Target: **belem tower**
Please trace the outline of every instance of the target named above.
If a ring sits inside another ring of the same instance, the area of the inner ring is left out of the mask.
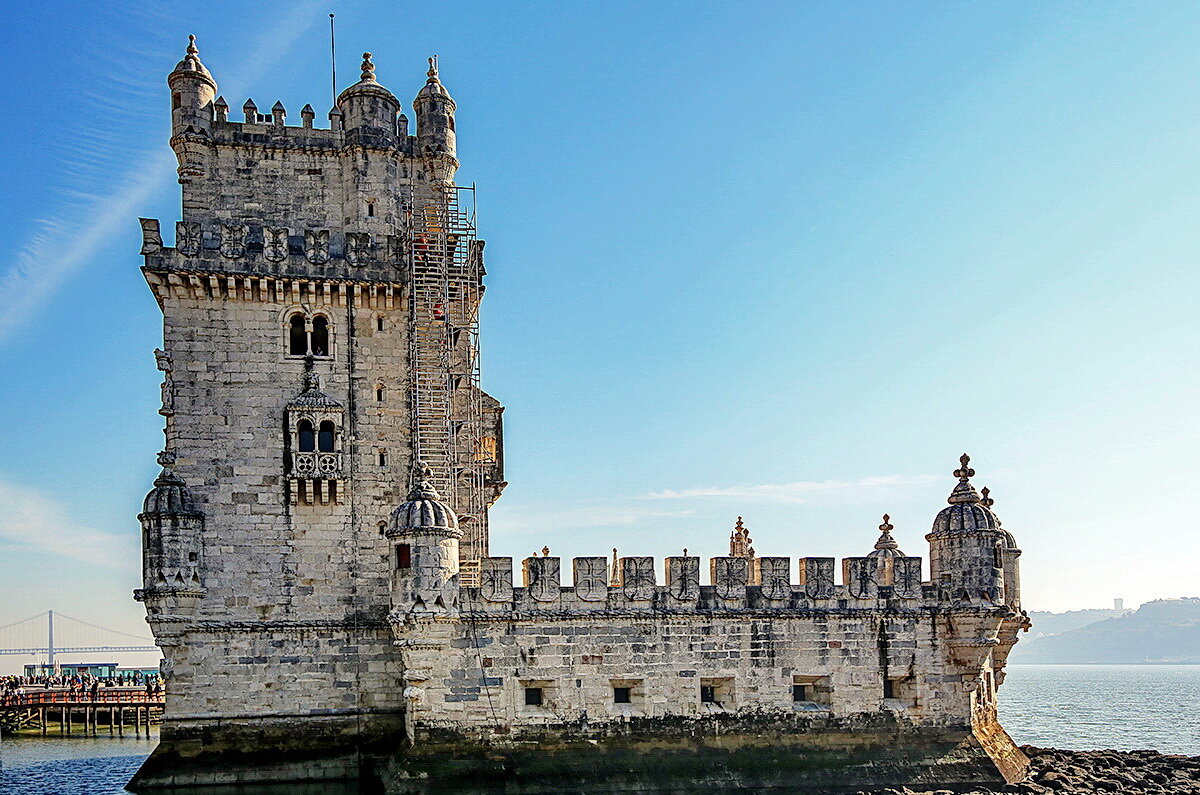
[[[183,214],[167,247],[156,220],[142,219],[144,274],[163,312],[163,467],[141,511],[145,586],[136,592],[163,655],[167,702],[160,744],[129,785],[138,792],[179,785],[348,779],[384,781],[391,790],[642,791],[699,788],[900,785],[955,787],[1021,780],[1029,763],[998,722],[996,700],[1010,649],[1029,622],[1020,605],[1018,549],[963,455],[947,502],[933,520],[927,565],[897,548],[886,515],[872,551],[843,559],[756,555],[740,519],[725,557],[580,557],[566,564],[546,551],[518,562],[489,554],[487,510],[504,489],[502,405],[479,387],[478,340],[484,245],[475,235],[472,189],[456,185],[456,105],[431,61],[409,117],[364,53],[360,80],[340,93],[324,127],[307,104],[296,126],[278,101],[264,113],[248,99],[236,120],[192,41],[168,79]]]

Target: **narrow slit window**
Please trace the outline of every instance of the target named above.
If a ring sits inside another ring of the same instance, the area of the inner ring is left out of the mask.
[[[329,339],[328,320],[322,316],[317,316],[313,318],[312,327],[312,352],[314,356],[324,356],[329,355]]]
[[[376,213],[375,202],[372,200],[367,202],[368,217],[375,217]]]
[[[318,442],[318,449],[322,452],[333,452],[335,440],[335,429],[332,421],[326,420],[321,422],[319,427]]]
[[[883,697],[886,699],[891,699],[895,698],[894,680],[885,677],[883,685]]]
[[[386,451],[378,451],[378,462],[380,467],[387,467],[387,456]]]
[[[377,331],[384,332],[384,320],[382,316],[377,317]]]
[[[307,420],[302,420],[298,426],[298,440],[299,452],[314,452],[316,449],[316,442],[314,430],[312,423]]]
[[[384,403],[384,387],[380,386],[377,386],[375,391],[376,395],[376,399],[378,403]]]
[[[302,356],[308,354],[308,343],[304,317],[300,314],[293,314],[289,321],[289,354]]]

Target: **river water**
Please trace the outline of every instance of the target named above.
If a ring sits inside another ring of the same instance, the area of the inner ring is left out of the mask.
[[[1200,666],[1106,666],[1012,665],[1001,693],[1001,720],[1018,744],[1085,750],[1110,748],[1121,750],[1154,749],[1167,753],[1200,755]],[[107,795],[123,792],[123,786],[156,744],[156,736],[113,738],[103,734],[96,738],[9,737],[0,742],[0,793],[7,795]],[[300,795],[340,791],[322,784],[315,787],[238,787],[237,795]],[[207,788],[196,793],[213,793]]]

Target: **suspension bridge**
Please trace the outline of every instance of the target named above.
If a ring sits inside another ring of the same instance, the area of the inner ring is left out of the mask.
[[[48,666],[53,668],[57,655],[74,654],[152,653],[160,651],[151,637],[112,629],[50,609],[36,615],[0,627],[0,655],[29,655],[45,659]]]

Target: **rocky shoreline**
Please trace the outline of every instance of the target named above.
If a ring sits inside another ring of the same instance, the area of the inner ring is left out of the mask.
[[[1200,757],[1164,754],[1150,750],[1124,751],[1075,751],[1022,746],[1022,750],[1032,761],[1030,777],[1023,783],[971,790],[967,795],[983,795],[987,793],[1015,793],[1023,795],[1039,795],[1064,792],[1068,795],[1091,795],[1095,793],[1135,793],[1139,795],[1200,795]],[[879,790],[858,795],[953,795],[949,790],[919,792],[905,788]]]

